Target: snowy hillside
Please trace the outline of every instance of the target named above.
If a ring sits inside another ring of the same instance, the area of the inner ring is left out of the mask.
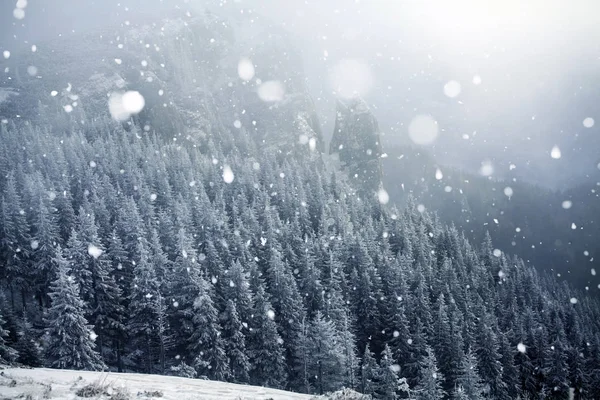
[[[23,398],[60,400],[87,397],[116,400],[160,398],[165,400],[210,399],[218,399],[222,400],[231,399],[309,399],[311,396],[262,387],[235,384],[206,380],[165,376],[123,373],[107,373],[83,371],[43,369],[15,369],[3,370],[0,379],[0,398],[5,399]],[[102,394],[80,396],[76,395],[88,385],[100,388],[105,387]],[[123,394],[127,396],[118,397]]]

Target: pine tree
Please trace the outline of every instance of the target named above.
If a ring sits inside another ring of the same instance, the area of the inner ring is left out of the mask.
[[[26,215],[22,205],[22,201],[17,191],[16,183],[14,173],[9,173],[3,193],[1,205],[1,218],[0,225],[1,229],[0,248],[0,254],[5,263],[2,270],[2,275],[9,284],[11,304],[14,309],[15,305],[15,290],[21,291],[22,295],[23,308],[25,307],[27,297],[26,293],[31,290],[31,282],[32,272],[27,265],[26,261],[29,255],[29,251],[31,242],[29,235],[29,226]]]
[[[562,342],[557,338],[552,344],[550,353],[548,357],[544,362],[544,370],[546,389],[546,396],[556,399],[569,399],[569,387],[570,387],[567,374],[568,372],[566,356]]]
[[[254,316],[252,322],[252,329],[249,346],[249,354],[252,366],[251,375],[251,382],[256,385],[278,388],[284,387],[287,380],[287,376],[282,341],[277,331],[277,327],[274,318],[275,314],[271,305],[267,298],[263,287],[259,286],[256,291],[254,302]]]
[[[310,368],[309,366],[310,375],[315,377],[314,386],[319,394],[339,389],[342,385],[344,378],[342,366],[343,358],[343,351],[340,347],[337,341],[335,328],[332,322],[324,318],[319,310],[311,323],[309,330]]]
[[[18,354],[17,362],[30,367],[42,367],[42,358],[39,347],[34,336],[31,325],[25,315],[23,318],[22,326],[17,343],[15,345],[15,349],[17,350]]]
[[[357,377],[359,365],[359,359],[356,350],[356,341],[351,323],[347,314],[345,314],[339,327],[338,328],[338,339],[342,353],[342,370],[344,377],[344,386],[350,388],[356,388],[358,385],[358,381]]]
[[[6,323],[0,311],[0,363],[9,363],[15,360],[18,356],[18,352],[7,344],[6,340],[9,334],[9,333],[5,328]]]
[[[95,335],[84,316],[84,304],[80,297],[77,285],[69,273],[68,261],[62,256],[62,250],[59,245],[56,250],[55,262],[58,268],[56,280],[51,283],[49,296],[52,301],[46,319],[48,342],[46,350],[46,360],[52,368],[70,369],[102,370],[105,366],[98,353],[94,350],[95,346],[93,338]]]
[[[159,350],[161,341],[158,324],[159,316],[157,312],[162,307],[157,307],[156,301],[161,298],[154,268],[149,259],[149,254],[144,241],[139,240],[137,250],[139,257],[135,262],[134,277],[131,283],[128,308],[129,319],[127,323],[127,331],[131,339],[129,343],[129,351],[133,359],[143,371],[149,373],[154,369],[159,360]]]
[[[374,395],[377,383],[376,380],[376,375],[378,366],[375,359],[373,354],[370,350],[368,345],[366,344],[362,359],[361,370],[361,392],[366,395]]]
[[[296,381],[291,383],[302,392],[308,394],[313,392],[313,386],[311,382],[311,377],[310,373],[311,365],[311,340],[309,328],[310,328],[309,322],[305,318],[301,321],[299,333],[296,344],[295,365],[296,369],[295,373]]]
[[[229,360],[229,368],[231,372],[231,377],[233,382],[242,383],[248,382],[249,378],[250,363],[246,351],[246,339],[243,330],[244,328],[239,318],[235,304],[230,298],[227,302],[226,308],[221,318],[223,344],[226,356]]]
[[[420,382],[415,388],[413,392],[414,398],[417,400],[440,400],[444,398],[445,394],[442,388],[443,377],[439,371],[437,365],[437,361],[431,348],[427,345],[426,350],[427,355],[423,360],[421,364]]]
[[[496,398],[502,399],[507,395],[506,386],[502,379],[502,372],[501,355],[499,354],[497,337],[490,323],[491,318],[488,314],[480,319],[477,326],[475,351],[477,356],[480,375],[483,381],[489,388],[489,393]]]
[[[193,305],[193,333],[189,340],[189,349],[193,358],[193,363],[197,371],[199,376],[205,376],[215,380],[227,380],[230,376],[229,361],[225,351],[225,347],[221,334],[221,328],[218,321],[218,315],[212,299],[209,292],[209,284],[202,278],[198,278],[198,293]]]
[[[199,266],[197,262],[197,255],[191,239],[182,228],[177,235],[176,246],[177,255],[173,264],[173,269],[168,278],[168,297],[170,301],[169,307],[170,325],[173,327],[175,336],[175,351],[179,354],[184,354],[188,347],[194,343],[189,341],[194,331],[194,324],[193,319],[195,315],[194,309],[196,300],[201,290],[207,290],[207,288],[200,288],[201,282]]]
[[[409,390],[405,378],[399,378],[400,366],[394,362],[393,356],[389,346],[385,344],[379,363],[379,367],[376,372],[377,380],[375,391],[375,397],[381,399],[399,399],[403,395],[399,393],[408,394]]]
[[[471,400],[480,400],[484,398],[484,393],[480,378],[478,373],[477,360],[473,353],[469,352],[464,356],[458,375],[456,386],[453,397],[458,398],[463,398]]]

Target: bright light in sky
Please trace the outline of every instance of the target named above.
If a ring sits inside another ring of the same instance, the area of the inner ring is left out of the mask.
[[[559,34],[556,30],[552,31],[552,26],[560,26],[568,17],[565,12],[574,20],[587,18],[584,13],[574,9],[586,7],[575,7],[563,0],[451,0],[425,0],[410,2],[394,0],[374,0],[374,3],[380,3],[381,9],[390,9],[385,13],[388,17],[404,15],[415,22],[415,27],[422,29],[427,34],[457,49],[464,51],[473,50],[477,51],[489,45],[493,41],[533,46],[530,41],[533,37],[542,38],[549,33]],[[546,36],[546,41],[553,41]]]

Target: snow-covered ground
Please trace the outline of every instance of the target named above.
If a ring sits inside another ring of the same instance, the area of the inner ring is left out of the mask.
[[[169,400],[214,399],[220,400],[233,399],[274,399],[310,399],[311,396],[267,388],[196,379],[191,379],[168,376],[136,374],[128,373],[109,373],[46,369],[28,369],[10,368],[0,371],[0,399],[47,399],[56,400],[77,399],[81,398],[76,394],[79,389],[89,384],[97,383],[106,386],[105,393],[90,398],[95,399],[113,399],[126,400],[116,394],[127,393],[127,399],[151,399]],[[156,391],[155,398],[149,394]],[[158,397],[159,392],[163,397]]]

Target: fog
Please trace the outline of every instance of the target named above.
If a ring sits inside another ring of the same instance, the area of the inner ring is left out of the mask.
[[[127,23],[132,24],[190,10],[210,9],[217,14],[244,15],[261,25],[279,26],[289,33],[301,53],[311,93],[317,104],[326,135],[332,132],[335,106],[331,72],[342,60],[356,61],[366,66],[370,81],[361,94],[373,108],[384,134],[384,145],[410,145],[406,127],[417,114],[430,114],[438,123],[442,134],[434,146],[427,148],[440,164],[459,166],[476,172],[483,162],[492,161],[500,178],[512,163],[520,179],[557,189],[596,178],[600,138],[595,130],[585,128],[581,121],[597,113],[598,91],[594,87],[600,65],[600,4],[592,0],[552,1],[404,1],[387,0],[361,1],[238,0],[232,1],[159,0],[83,1],[56,0],[51,2],[30,1],[24,19],[18,20],[12,16],[13,2],[2,2],[0,16],[0,47],[8,49],[24,48],[30,44]],[[460,93],[452,99],[444,94],[444,86],[449,80],[460,83]],[[562,158],[558,163],[549,156],[554,145],[562,149]]]

